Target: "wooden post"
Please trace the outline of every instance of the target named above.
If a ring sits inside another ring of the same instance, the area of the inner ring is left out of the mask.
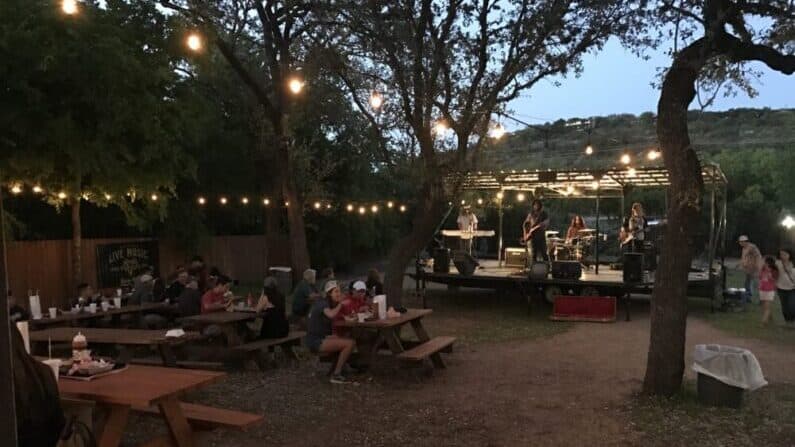
[[[0,402],[4,403],[0,410],[0,439],[7,440],[2,444],[14,447],[17,446],[17,435],[12,357],[11,342],[11,327],[8,309],[8,285],[3,203],[2,188],[0,188],[0,298],[0,337]]]
[[[599,273],[599,250],[600,228],[599,222],[600,220],[600,193],[601,187],[599,186],[596,190],[596,223],[595,227],[596,231],[595,246],[595,274],[598,275]],[[623,197],[622,199],[622,205],[623,203]]]
[[[503,245],[504,241],[503,236],[503,222],[504,212],[503,207],[502,200],[498,200],[499,229],[498,252],[498,266],[501,268],[503,265]],[[502,190],[499,191],[502,192]]]

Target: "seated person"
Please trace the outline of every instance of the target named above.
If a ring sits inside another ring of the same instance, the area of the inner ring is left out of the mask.
[[[328,281],[324,289],[325,297],[316,301],[310,310],[306,341],[307,346],[311,352],[322,354],[339,354],[330,381],[333,384],[347,383],[342,373],[343,367],[350,357],[356,345],[353,339],[332,335],[333,322],[343,307],[343,298],[336,281]]]
[[[19,321],[26,321],[30,319],[30,316],[26,309],[25,309],[17,303],[16,298],[9,289],[7,297],[9,320],[10,318],[11,323],[15,323]]]
[[[181,295],[186,286],[189,281],[190,277],[187,271],[183,268],[178,270],[176,276],[175,280],[165,289],[164,294],[166,299],[175,300]]]
[[[306,269],[303,274],[303,279],[296,286],[292,295],[293,299],[292,306],[292,315],[296,317],[306,317],[308,314],[313,302],[320,296],[316,288],[316,271],[312,269]]]
[[[259,334],[260,338],[279,338],[286,337],[289,332],[289,324],[286,317],[285,300],[284,296],[278,291],[276,278],[270,276],[265,279],[263,291],[255,308],[255,310],[262,319],[262,326]]]
[[[221,311],[225,311],[230,304],[227,294],[229,291],[229,279],[225,276],[221,275],[216,278],[213,287],[206,292],[204,294],[201,299],[201,313],[203,314]]]
[[[199,291],[198,280],[190,277],[182,291],[176,299],[179,314],[182,318],[201,314],[202,293]]]
[[[139,277],[134,289],[129,298],[129,303],[135,305],[155,302],[153,291],[154,285],[154,278],[148,274],[144,274]]]
[[[70,306],[73,307],[78,306],[83,307],[96,302],[94,290],[88,283],[82,283],[77,286],[77,292],[78,296],[70,302]]]
[[[371,297],[384,294],[384,288],[380,273],[377,269],[373,268],[368,271],[366,283],[365,282],[369,297],[370,295]]]
[[[370,302],[368,304],[366,284],[362,281],[355,281],[350,288],[350,293],[344,297],[341,310],[336,316],[335,321],[342,320],[346,317],[351,316],[355,316],[358,312],[362,312],[370,310]],[[346,328],[334,326],[333,329],[333,333],[339,336],[346,335],[350,332]]]
[[[565,239],[567,243],[572,243],[572,241],[580,237],[580,231],[587,229],[583,219],[580,215],[574,215],[567,231]]]
[[[324,290],[326,282],[333,280],[335,280],[335,275],[334,271],[332,267],[325,267],[321,272],[319,283],[320,285],[319,290]]]

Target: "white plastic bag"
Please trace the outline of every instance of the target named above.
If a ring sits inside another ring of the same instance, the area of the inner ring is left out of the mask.
[[[37,320],[42,318],[42,314],[41,310],[40,299],[38,295],[29,295],[30,312],[33,319]]]
[[[378,319],[386,319],[387,310],[386,295],[378,295],[373,298],[373,302],[377,307],[377,313]]]
[[[697,372],[714,378],[726,384],[748,390],[755,390],[767,385],[760,366],[755,356],[748,350],[743,348],[713,344],[700,344],[695,346],[693,370]]]

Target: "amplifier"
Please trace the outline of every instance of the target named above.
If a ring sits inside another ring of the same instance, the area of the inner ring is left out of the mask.
[[[460,275],[471,276],[474,272],[476,268],[479,264],[469,253],[462,251],[455,251],[453,254],[453,262]]]
[[[509,247],[504,249],[505,255],[505,263],[506,267],[510,267],[525,268],[527,259],[527,252],[525,248],[513,248]]]
[[[552,261],[551,274],[554,279],[580,279],[582,275],[582,264],[578,261]]]
[[[549,271],[549,266],[547,262],[535,262],[530,266],[529,273],[529,279],[533,280],[542,279],[547,279]]]
[[[444,248],[435,248],[433,255],[434,264],[433,262],[433,269],[434,273],[450,273],[450,262],[451,260],[450,249]]]

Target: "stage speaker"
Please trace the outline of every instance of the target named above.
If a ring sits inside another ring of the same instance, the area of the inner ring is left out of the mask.
[[[434,261],[433,269],[434,273],[450,273],[450,249],[444,248],[436,248],[433,253],[433,257]]]
[[[453,255],[453,262],[455,266],[459,273],[464,276],[471,276],[474,272],[476,268],[479,264],[469,253],[462,251],[455,251]]]
[[[582,275],[582,264],[578,261],[552,261],[551,274],[554,279],[580,279]]]
[[[549,271],[549,266],[547,262],[533,262],[529,270],[529,280],[547,279]]]
[[[506,267],[525,268],[527,260],[527,250],[524,248],[510,248],[505,248],[505,263]]]
[[[644,257],[642,253],[628,252],[623,255],[623,281],[626,283],[638,283],[642,282],[643,276],[643,259]]]
[[[644,263],[644,270],[649,271],[655,271],[657,267],[657,254],[656,247],[654,243],[650,241],[645,241],[643,245]]]

